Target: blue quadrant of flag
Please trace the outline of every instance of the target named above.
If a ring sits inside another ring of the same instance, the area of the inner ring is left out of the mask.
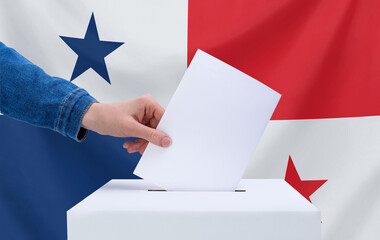
[[[132,179],[137,178],[132,173],[140,158],[140,153],[130,154],[121,146],[127,139],[119,139],[90,132],[87,139],[82,143],[78,143],[71,139],[63,137],[59,134],[48,129],[38,128],[5,116],[0,116],[0,128],[1,138],[6,140],[1,141],[0,162],[0,202],[0,229],[7,229],[7,231],[0,231],[0,239],[45,239],[66,240],[66,211],[82,200],[111,179]]]

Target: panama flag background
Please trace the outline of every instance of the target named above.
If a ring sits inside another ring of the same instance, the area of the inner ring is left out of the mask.
[[[380,1],[374,0],[363,1],[349,0],[340,1],[262,0],[112,0],[105,1],[73,0],[60,1],[55,0],[0,0],[0,41],[13,48],[51,75],[67,79],[88,91],[101,102],[113,102],[134,98],[150,92],[165,108],[195,52],[199,48],[252,76],[282,94],[282,98],[245,174],[245,178],[284,178],[322,211],[322,235],[325,240],[380,239],[380,231]],[[66,211],[112,178],[137,178],[132,173],[139,159],[139,154],[129,154],[121,147],[124,140],[91,133],[83,143],[78,143],[49,130],[37,128],[0,115],[0,239],[66,239]],[[240,141],[225,136],[226,147],[233,141]],[[96,64],[89,64],[87,59],[96,59]]]

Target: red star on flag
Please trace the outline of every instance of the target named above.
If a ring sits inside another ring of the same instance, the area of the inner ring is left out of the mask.
[[[291,156],[289,156],[288,164],[285,177],[285,181],[289,184],[302,195],[309,201],[311,202],[310,197],[314,192],[324,184],[327,180],[301,180],[293,162]]]

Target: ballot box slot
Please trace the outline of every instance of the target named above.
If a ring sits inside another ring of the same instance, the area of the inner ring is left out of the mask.
[[[152,189],[148,189],[149,192],[167,192],[167,190],[160,190],[156,189],[158,190]],[[233,192],[246,192],[246,190],[242,189],[238,189]]]

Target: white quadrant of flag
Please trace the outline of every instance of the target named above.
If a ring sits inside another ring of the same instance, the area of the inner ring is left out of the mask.
[[[2,3],[9,6],[0,8],[0,17],[1,41],[14,48],[31,61],[45,70],[48,74],[66,79],[70,79],[78,57],[76,53],[69,48],[59,36],[65,36],[77,38],[83,38],[93,12],[100,40],[107,41],[124,42],[124,44],[107,56],[105,60],[111,84],[106,81],[92,69],[87,70],[72,82],[77,85],[84,88],[97,99],[102,102],[114,102],[134,98],[148,93],[153,95],[161,105],[166,106],[170,99],[187,67],[187,18],[188,4],[187,0],[152,0],[130,1],[115,0],[105,1],[95,1],[86,0],[82,1],[70,0],[64,2],[44,0],[32,1],[19,0]]]

